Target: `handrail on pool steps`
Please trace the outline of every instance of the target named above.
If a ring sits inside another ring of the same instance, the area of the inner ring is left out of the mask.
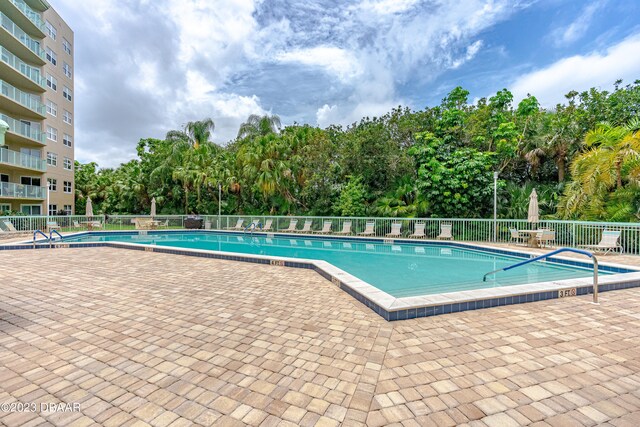
[[[593,259],[593,302],[598,304],[598,262],[596,256],[591,252],[585,250],[563,247],[548,253],[523,261],[517,263],[509,266],[486,273],[483,277],[483,282],[486,282],[487,276],[502,271],[506,271],[533,262],[538,261],[563,252],[571,252],[588,256],[589,258]]]

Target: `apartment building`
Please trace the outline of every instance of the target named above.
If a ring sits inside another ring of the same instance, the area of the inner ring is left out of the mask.
[[[0,0],[0,119],[8,126],[2,142],[0,137],[0,211],[15,211],[31,215],[44,215],[65,211],[70,214],[74,213],[74,159],[73,32],[46,0]]]

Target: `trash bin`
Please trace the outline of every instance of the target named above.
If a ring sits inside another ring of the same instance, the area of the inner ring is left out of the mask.
[[[206,221],[205,224],[205,229],[209,230],[210,228],[211,230],[211,223],[210,221]]]
[[[184,223],[184,227],[187,229],[202,229],[203,227],[203,221],[201,218],[197,217],[189,217],[185,219]]]

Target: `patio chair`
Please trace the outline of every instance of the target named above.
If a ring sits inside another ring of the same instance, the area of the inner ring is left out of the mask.
[[[441,224],[441,229],[440,233],[437,237],[437,239],[442,240],[451,240],[453,239],[452,232],[452,225],[450,224]]]
[[[313,223],[313,220],[305,220],[305,222],[302,229],[297,232],[301,233],[312,233],[311,227]]]
[[[265,222],[265,223],[262,228],[262,231],[271,231],[272,227],[273,219],[267,219]]]
[[[341,235],[348,235],[352,234],[351,228],[352,224],[352,221],[344,221],[343,223],[343,227],[341,231],[336,232],[336,234]]]
[[[73,221],[73,228],[78,229],[83,228],[81,224],[80,225],[79,221]]]
[[[232,227],[227,227],[224,229],[231,230],[237,230],[241,231],[244,230],[244,225],[243,227],[244,221],[244,219],[240,218],[239,220],[238,218],[236,225]]]
[[[53,230],[60,230],[61,227],[60,227],[56,221],[48,221],[46,224],[46,228],[47,232],[51,232]]]
[[[595,252],[603,252],[604,255],[615,250],[619,250],[620,254],[624,253],[624,248],[619,242],[621,231],[603,230],[601,240],[597,245],[580,245],[580,247],[591,249]]]
[[[7,231],[12,232],[16,232],[18,231],[11,222],[12,221],[4,220],[3,223]]]
[[[168,219],[163,222],[161,222],[158,224],[158,228],[168,228],[169,226],[169,221]]]
[[[402,224],[400,223],[392,223],[391,226],[391,231],[384,236],[389,237],[400,237],[402,234],[401,230]]]
[[[289,227],[286,229],[282,229],[278,231],[282,232],[295,232],[298,220],[296,219],[292,219],[289,224]]]
[[[375,226],[375,222],[371,221],[372,222],[366,222],[365,230],[362,232],[357,234],[360,236],[375,236],[375,229],[374,231]]]
[[[324,221],[322,230],[317,231],[313,231],[314,233],[321,234],[330,234],[331,232],[332,225],[332,221],[330,220],[326,221]]]
[[[424,223],[415,223],[414,232],[407,237],[412,238],[424,238],[426,237],[425,230],[426,224]]]
[[[520,244],[524,246],[529,239],[529,237],[527,236],[521,235],[517,229],[515,228],[509,228],[510,233],[511,237],[510,242],[515,244],[516,245]]]
[[[90,224],[92,228],[103,228],[102,222],[100,221],[91,221]]]
[[[539,246],[542,247],[551,246],[551,242],[555,242],[555,231],[553,230],[549,230],[543,229],[540,234],[537,235],[537,238]]]

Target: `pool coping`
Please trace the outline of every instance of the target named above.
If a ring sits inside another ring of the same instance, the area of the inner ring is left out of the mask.
[[[326,261],[285,257],[172,247],[135,243],[113,242],[67,242],[63,240],[53,243],[52,248],[107,247],[219,259],[267,264],[278,267],[308,268],[313,270],[368,307],[388,321],[402,320],[500,306],[589,294],[593,292],[593,278],[570,279],[435,294],[397,298],[375,287]],[[292,233],[280,233],[254,232],[255,235],[274,237],[295,237],[299,238],[367,242],[390,244],[432,245],[465,248],[513,256],[525,259],[537,256],[529,253],[470,243],[421,239],[390,239],[373,237],[316,235]],[[618,273],[599,277],[599,292],[603,292],[640,286],[640,268],[616,263],[599,263],[600,270]],[[246,236],[243,232],[224,230],[179,230],[166,230],[86,231],[68,234],[63,237],[75,237],[85,235],[126,234],[135,235],[195,232],[224,234]],[[553,256],[549,258],[550,262],[588,268],[594,265],[589,262],[579,261],[574,258]],[[33,241],[0,244],[0,250],[33,248]],[[42,245],[44,239],[36,240],[36,249],[49,249],[49,244]]]

